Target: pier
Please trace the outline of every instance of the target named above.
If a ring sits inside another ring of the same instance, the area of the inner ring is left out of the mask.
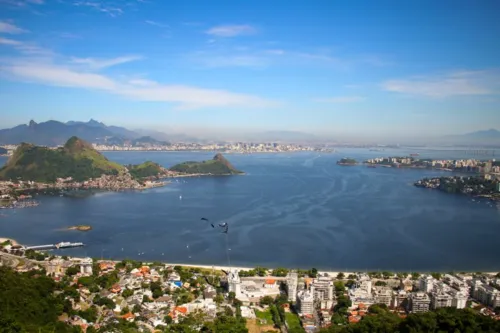
[[[61,243],[44,245],[28,246],[24,248],[27,250],[40,250],[59,249],[81,247],[85,246],[83,243],[79,242],[74,243],[68,242],[59,242]]]

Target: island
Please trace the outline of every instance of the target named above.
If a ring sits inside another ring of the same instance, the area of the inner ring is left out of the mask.
[[[338,165],[347,166],[353,166],[358,164],[358,163],[355,159],[349,158],[341,158],[337,163]]]
[[[213,159],[199,162],[190,161],[181,163],[174,166],[168,170],[175,172],[182,174],[191,175],[210,175],[221,176],[232,175],[245,174],[241,171],[236,169],[232,165],[221,153],[217,153]]]
[[[414,183],[415,187],[420,187],[434,189],[449,193],[454,193],[467,195],[486,198],[497,201],[500,200],[500,181],[490,175],[483,176],[470,176],[466,177],[460,176],[445,177],[425,178]]]
[[[67,228],[67,230],[73,230],[84,231],[88,231],[92,230],[92,227],[89,225],[75,225],[77,226],[72,226]]]

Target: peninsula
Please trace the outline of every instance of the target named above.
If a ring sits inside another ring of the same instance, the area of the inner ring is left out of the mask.
[[[231,164],[221,153],[217,153],[212,160],[208,160],[199,162],[190,161],[181,163],[174,166],[169,169],[170,171],[177,172],[182,174],[201,175],[215,175],[215,176],[243,174],[243,172],[236,169]]]
[[[490,175],[483,176],[475,176],[463,177],[457,176],[451,177],[447,177],[425,178],[414,183],[415,186],[419,187],[435,189],[449,193],[454,193],[487,198],[493,200],[500,200],[500,181]]]
[[[338,165],[349,166],[357,165],[358,163],[355,159],[349,158],[341,158],[337,163]]]
[[[487,161],[472,159],[458,159],[454,160],[448,159],[422,159],[411,156],[404,157],[382,157],[370,159],[365,161],[364,164],[371,166],[379,165],[384,167],[407,168],[430,169],[461,172],[480,173],[500,173],[500,162],[495,160]]]

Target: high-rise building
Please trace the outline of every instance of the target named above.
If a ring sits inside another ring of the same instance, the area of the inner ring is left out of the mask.
[[[388,306],[388,307],[391,306],[392,296],[392,291],[390,288],[386,287],[375,287],[374,290],[374,298],[376,303],[379,304],[384,304]]]
[[[447,307],[451,307],[453,303],[453,298],[450,294],[443,292],[437,291],[432,293],[431,294],[431,308],[434,310],[440,308]]]
[[[288,300],[294,303],[297,299],[298,278],[298,273],[293,271],[288,274],[287,279],[287,288]]]
[[[313,314],[314,310],[314,297],[312,292],[308,290],[301,290],[297,295],[297,303],[298,309],[300,314],[305,315],[309,314]]]
[[[426,276],[424,275],[420,277],[419,284],[419,290],[423,292],[427,293],[431,292],[434,286],[435,280],[432,276]]]
[[[241,281],[238,272],[238,270],[234,269],[236,270],[231,270],[228,275],[228,292],[233,292],[238,296],[241,292]]]
[[[311,286],[311,292],[313,293],[314,299],[314,300],[319,302],[333,299],[333,281],[328,277],[320,277],[315,279],[314,279]]]
[[[428,312],[429,310],[430,303],[430,299],[428,295],[426,293],[422,292],[415,292],[417,293],[412,293],[409,298],[409,310],[413,313],[417,313]]]

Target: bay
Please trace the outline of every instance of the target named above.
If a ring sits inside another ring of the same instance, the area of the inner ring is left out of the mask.
[[[335,162],[342,157],[352,157],[361,160],[372,157],[408,154],[400,149],[375,152],[364,149],[343,149],[340,153],[330,154],[307,153],[253,154],[249,155],[231,154],[225,155],[235,167],[246,172],[245,176],[187,178],[175,180],[167,186],[140,192],[106,192],[83,198],[37,196],[42,205],[34,208],[3,210],[0,219],[0,237],[12,237],[23,244],[32,245],[57,243],[61,241],[84,242],[87,246],[83,248],[63,250],[58,253],[118,259],[154,260],[181,263],[249,266],[290,267],[349,270],[447,271],[474,270],[489,271],[500,270],[500,259],[497,254],[497,242],[500,231],[500,210],[486,201],[473,201],[467,197],[413,187],[412,182],[427,176],[451,175],[444,171],[337,166]],[[167,167],[183,161],[210,159],[214,153],[180,152],[106,152],[108,159],[124,164],[153,160]],[[199,218],[204,217],[215,223],[228,222],[229,226],[228,238]],[[66,231],[65,227],[77,224],[90,224],[94,229],[88,232]],[[460,151],[450,151],[441,158],[459,158]],[[428,152],[429,157],[438,158],[438,152]],[[0,158],[1,165],[7,158]]]

